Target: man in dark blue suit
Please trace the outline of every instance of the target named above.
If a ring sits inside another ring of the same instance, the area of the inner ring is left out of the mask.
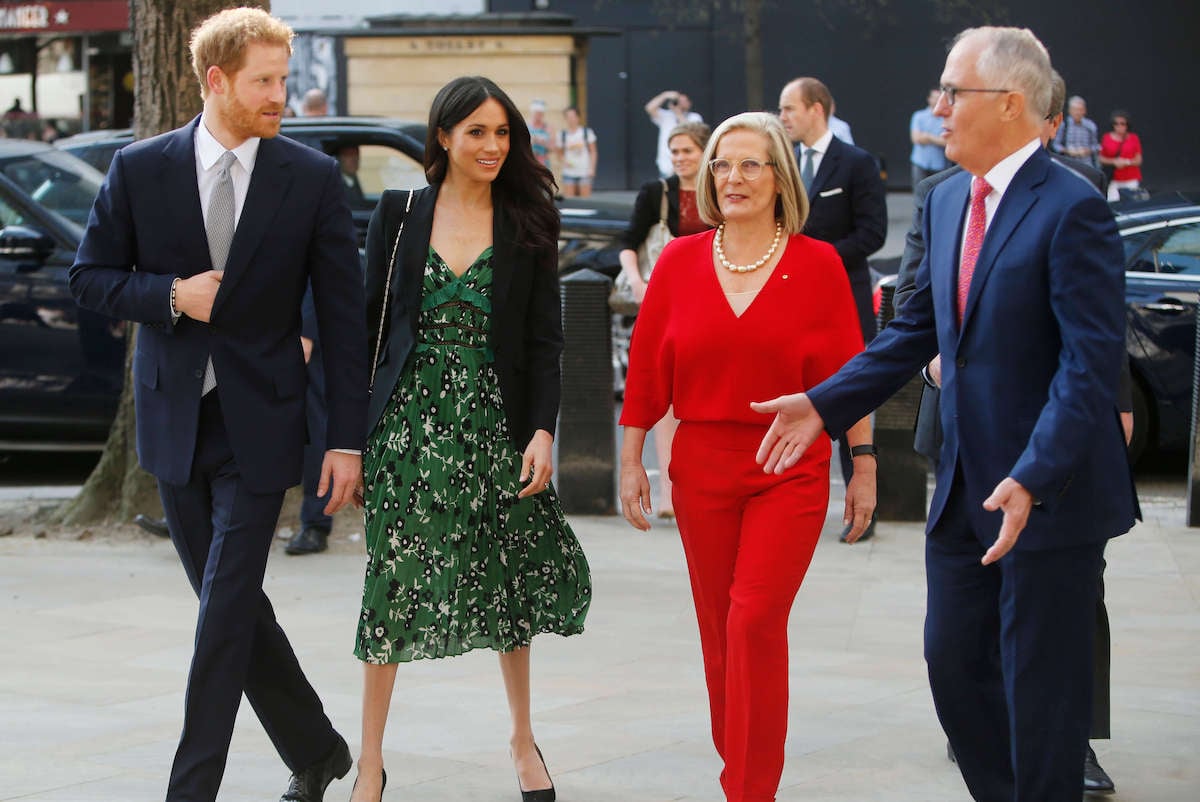
[[[837,139],[828,126],[834,100],[828,88],[815,77],[801,77],[789,82],[781,92],[779,104],[780,119],[796,147],[796,158],[811,205],[803,234],[833,244],[846,269],[855,301],[864,342],[869,344],[876,335],[877,324],[873,307],[871,278],[867,258],[884,244],[887,229],[886,190],[874,159],[864,150]],[[844,479],[848,483],[853,474],[853,459],[875,459],[870,446],[858,446],[862,453],[852,457],[844,440],[839,443],[839,455]],[[874,535],[875,521],[874,517],[858,540],[869,540]],[[851,528],[848,524],[840,537],[845,543]]]
[[[1028,30],[980,27],[960,34],[947,60],[936,114],[944,118],[948,156],[965,169],[929,192],[923,238],[928,244],[913,294],[868,350],[811,391],[753,406],[776,417],[758,453],[765,470],[786,471],[825,428],[835,435],[888,398],[937,353],[942,361],[941,419],[944,436],[927,530],[926,559],[928,589],[925,651],[934,703],[972,797],[983,802],[1079,802],[1091,700],[1092,620],[1104,543],[1130,529],[1138,512],[1115,403],[1118,368],[1124,352],[1124,309],[1121,246],[1109,207],[1088,183],[1052,161],[1041,146],[1040,129],[1050,98],[1050,61],[1042,45]]]
[[[1102,560],[1095,614],[1093,688],[1090,739],[1106,739],[1110,737],[1110,630],[1104,595]],[[917,271],[925,253],[923,209],[927,195],[937,185],[961,172],[957,165],[927,178],[914,187],[913,200],[914,208],[912,225],[906,235],[906,243],[897,276],[894,303],[895,309],[901,307],[915,290]],[[914,451],[930,459],[936,467],[942,442],[938,405],[940,374],[940,358],[934,357],[922,374],[924,381],[919,409],[914,428]],[[1066,92],[1065,81],[1053,70],[1050,108],[1043,123],[1041,138],[1044,147],[1052,140],[1062,122]],[[1128,361],[1122,359],[1117,401],[1125,440],[1128,446],[1133,427],[1131,378]],[[1112,792],[1116,787],[1089,745],[1085,754],[1083,791],[1088,792]],[[1106,182],[1102,173],[1086,164],[1048,150],[1051,158],[1091,183],[1103,196]]]
[[[360,479],[367,396],[365,313],[355,235],[336,160],[278,135],[291,47],[292,29],[258,9],[221,11],[192,32],[192,58],[204,100],[203,114],[181,129],[130,145],[116,154],[97,199],[69,279],[79,305],[140,324],[133,364],[139,462],[158,480],[169,531],[200,604],[185,704],[184,723],[167,790],[167,802],[213,802],[217,796],[243,691],[293,776],[282,801],[319,802],[330,779],[347,774],[351,755],[303,673],[261,587],[284,491],[299,481],[305,439],[305,366],[301,343],[301,301],[310,280],[323,341],[329,423],[321,484],[330,493],[329,514],[353,500]]]

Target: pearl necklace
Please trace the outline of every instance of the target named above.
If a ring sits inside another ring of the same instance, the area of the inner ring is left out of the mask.
[[[721,223],[718,227],[715,236],[715,248],[719,260],[724,267],[733,273],[745,273],[754,271],[771,260],[779,244],[782,232],[782,225],[777,220],[774,239],[767,252],[754,263],[746,265],[735,265],[728,260],[724,252],[723,243],[725,223]]]

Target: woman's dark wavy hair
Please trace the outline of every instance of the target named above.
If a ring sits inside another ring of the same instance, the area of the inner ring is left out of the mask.
[[[451,81],[438,92],[430,108],[424,162],[426,178],[431,183],[439,183],[445,179],[449,162],[447,153],[438,141],[439,131],[448,133],[489,98],[494,98],[505,109],[509,126],[509,152],[493,184],[493,202],[513,228],[515,243],[531,249],[547,249],[556,255],[552,265],[556,270],[559,216],[553,202],[556,186],[552,172],[534,158],[528,125],[512,100],[490,79],[480,76],[464,76]]]
[[[1116,109],[1110,113],[1110,124],[1114,122],[1117,119],[1122,119],[1126,120],[1126,132],[1129,133],[1134,131],[1133,122],[1129,114],[1124,109]]]

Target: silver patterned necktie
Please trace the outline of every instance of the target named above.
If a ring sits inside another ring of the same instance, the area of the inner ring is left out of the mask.
[[[806,193],[811,191],[811,187],[814,179],[813,156],[815,149],[811,148],[805,148],[803,155],[803,163],[801,173],[801,177]]]
[[[234,152],[226,150],[219,159],[217,180],[210,198],[205,225],[212,266],[214,270],[220,271],[224,270],[235,229],[235,204],[233,184],[230,170],[236,158]],[[207,361],[202,389],[202,396],[211,391],[217,384],[211,356]]]

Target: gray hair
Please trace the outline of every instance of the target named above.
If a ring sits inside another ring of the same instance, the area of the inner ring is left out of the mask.
[[[976,62],[976,70],[987,83],[998,88],[1006,88],[1023,93],[1026,98],[1027,111],[1031,117],[1043,118],[1051,104],[1051,62],[1047,49],[1029,29],[1009,27],[980,27],[963,30],[955,39],[954,45],[974,36],[983,36],[984,46]]]
[[[1045,118],[1050,119],[1063,112],[1066,95],[1066,86],[1065,81],[1058,71],[1052,69],[1051,80],[1051,99]]]
[[[780,195],[776,202],[775,217],[782,225],[784,233],[788,235],[800,233],[808,216],[809,202],[801,181],[792,145],[778,117],[764,112],[745,112],[725,120],[716,128],[708,142],[702,158],[703,168],[697,181],[697,206],[700,218],[714,227],[725,220],[718,203],[714,177],[708,167],[723,136],[731,131],[747,130],[762,134],[767,142],[768,159],[773,165],[776,187]]]

